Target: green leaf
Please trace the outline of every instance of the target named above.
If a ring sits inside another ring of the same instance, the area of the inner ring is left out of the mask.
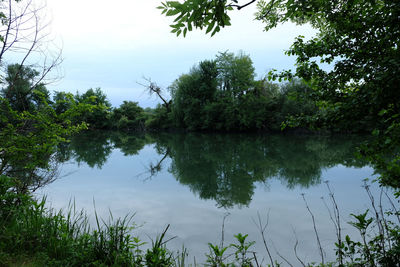
[[[387,110],[386,109],[382,109],[378,114],[380,116],[382,116],[386,114],[387,112]]]
[[[217,26],[212,33],[211,36],[212,37],[215,33],[220,31],[220,27],[218,26]]]
[[[167,5],[174,8],[179,8],[182,4],[180,2],[176,1],[167,1]]]
[[[215,23],[215,21],[214,21],[210,24],[209,24],[206,30],[206,34],[210,32],[214,27]]]
[[[166,14],[166,16],[173,16],[181,12],[179,11],[181,10],[173,9],[169,9]]]

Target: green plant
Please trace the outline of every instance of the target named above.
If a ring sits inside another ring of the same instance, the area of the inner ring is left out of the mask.
[[[238,244],[231,244],[231,246],[235,248],[235,259],[239,266],[244,267],[248,267],[253,266],[252,263],[253,258],[252,257],[248,257],[248,254],[251,253],[249,250],[255,243],[255,241],[247,242],[246,241],[246,237],[247,239],[248,235],[243,235],[240,233],[236,235],[234,235],[234,236],[238,242]]]
[[[165,237],[165,235],[169,227],[169,224],[159,237],[156,237],[155,241],[152,241],[152,247],[146,251],[145,258],[145,262],[146,266],[151,267],[160,267],[169,266],[173,265],[174,260],[173,262],[172,252],[168,251],[165,245],[165,243],[171,240],[163,241]]]
[[[45,207],[46,199],[37,201],[27,194],[18,192],[15,188],[18,182],[5,176],[0,176],[0,249],[2,261],[7,261],[7,255],[24,255],[39,259],[47,265],[65,266],[104,265],[133,266],[133,262],[138,261],[139,246],[143,245],[138,239],[134,239],[129,233],[135,228],[131,225],[132,215],[114,221],[111,214],[109,222],[97,219],[97,229],[93,231],[90,229],[87,217],[83,211],[77,212],[74,205],[70,205],[69,211],[65,214],[61,211],[56,212]]]
[[[224,256],[224,254],[227,250],[230,247],[219,247],[218,245],[214,245],[210,243],[208,243],[209,248],[210,252],[211,253],[207,254],[206,253],[208,266],[217,267],[222,267],[230,265],[225,263],[224,262],[227,256]]]

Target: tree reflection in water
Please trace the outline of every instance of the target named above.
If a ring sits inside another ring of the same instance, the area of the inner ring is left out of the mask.
[[[321,177],[323,170],[340,164],[349,167],[364,167],[367,163],[355,157],[356,148],[364,140],[359,137],[341,137],[311,136],[278,135],[238,134],[200,134],[196,133],[174,134],[167,133],[157,134],[130,134],[118,132],[97,132],[87,132],[76,136],[68,143],[61,146],[56,157],[61,161],[74,160],[79,163],[84,162],[91,167],[101,168],[106,162],[113,149],[118,149],[126,156],[137,155],[145,145],[153,145],[160,158],[149,165],[148,172],[150,177],[156,176],[158,172],[165,170],[171,173],[179,183],[189,187],[191,191],[203,199],[210,199],[216,201],[217,206],[227,208],[235,206],[246,206],[250,204],[257,183],[263,183],[267,185],[270,179],[278,179],[289,188],[302,187],[308,187],[321,183]],[[164,162],[167,157],[169,166]]]

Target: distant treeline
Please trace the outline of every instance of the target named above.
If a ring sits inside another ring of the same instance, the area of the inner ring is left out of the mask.
[[[75,93],[55,92],[52,97],[43,84],[32,86],[31,80],[38,74],[26,66],[16,80],[14,73],[19,65],[10,65],[8,69],[8,77],[15,77],[2,92],[3,97],[10,100],[13,109],[17,111],[30,111],[40,107],[45,101],[58,115],[67,112],[72,107],[80,106],[85,107],[85,112],[81,112],[79,116],[74,116],[73,123],[85,122],[90,129],[112,129],[128,131],[146,131],[180,129],[191,131],[219,131],[223,132],[238,131],[281,131],[288,123],[293,130],[297,125],[290,122],[298,122],[302,118],[302,127],[307,124],[307,119],[317,117],[321,123],[317,128],[330,131],[343,132],[360,132],[368,130],[368,125],[361,120],[350,125],[342,125],[338,126],[335,122],[337,116],[332,116],[321,108],[321,103],[316,103],[313,99],[313,91],[309,85],[300,79],[279,83],[270,82],[267,78],[256,79],[255,69],[249,56],[243,53],[235,54],[226,52],[218,54],[213,60],[205,60],[194,66],[189,72],[178,77],[167,89],[171,98],[162,97],[168,93],[149,80],[146,86],[150,93],[154,93],[159,96],[163,103],[154,108],[143,108],[133,101],[125,101],[115,109],[100,88],[87,90],[84,94]]]
[[[288,117],[302,115],[311,115],[317,112],[317,107],[311,99],[306,97],[311,90],[306,84],[299,80],[295,80],[281,84],[270,82],[266,79],[256,80],[253,64],[249,56],[242,53],[235,55],[231,53],[221,53],[213,60],[206,60],[193,67],[188,73],[182,75],[168,88],[171,98],[153,109],[149,108],[144,109],[139,106],[137,102],[125,101],[117,108],[112,108],[105,94],[99,89],[90,89],[82,95],[76,94],[73,99],[81,103],[91,104],[95,107],[89,112],[85,113],[80,119],[88,124],[91,129],[113,129],[135,131],[169,129],[182,129],[193,131],[279,131]],[[67,108],[68,98],[66,93],[58,92],[53,99],[55,110]],[[151,92],[166,93],[151,82],[148,87]]]
[[[196,65],[186,74],[181,75],[168,89],[172,98],[154,108],[143,108],[133,101],[124,101],[118,108],[113,108],[110,102],[100,88],[87,90],[84,94],[75,93],[55,92],[53,97],[43,84],[32,86],[32,81],[37,73],[28,67],[24,67],[17,79],[13,78],[8,87],[3,88],[1,95],[9,101],[15,111],[31,111],[37,109],[45,102],[51,106],[58,115],[67,111],[70,107],[78,105],[87,105],[87,110],[74,119],[78,122],[86,122],[90,129],[113,129],[133,131],[176,129],[183,129],[191,131],[255,131],[259,130],[278,131],[287,118],[301,114],[308,115],[314,114],[317,110],[316,106],[312,100],[308,97],[310,89],[306,84],[299,80],[295,80],[281,84],[273,83],[264,78],[260,80],[255,79],[255,70],[249,56],[242,53],[236,54],[226,52],[218,54],[214,60],[205,60]],[[14,72],[19,69],[19,65],[10,65],[8,69],[8,77],[15,77]],[[160,96],[166,93],[152,83],[149,86],[151,92],[155,92]]]

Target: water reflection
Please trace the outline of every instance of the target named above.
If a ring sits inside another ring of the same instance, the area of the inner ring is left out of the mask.
[[[183,185],[188,186],[190,190],[202,199],[214,200],[219,207],[229,208],[235,206],[246,206],[250,204],[257,183],[261,183],[267,186],[270,179],[279,179],[287,188],[308,187],[321,183],[321,174],[324,169],[333,167],[339,164],[349,167],[365,167],[366,162],[356,158],[354,154],[357,146],[361,143],[362,139],[358,137],[287,136],[269,135],[225,134],[128,134],[117,132],[87,132],[73,138],[70,143],[61,145],[57,156],[60,161],[74,160],[79,163],[83,162],[92,167],[101,168],[106,162],[113,149],[118,149],[126,156],[136,155],[146,145],[153,145],[160,157],[148,166],[148,176],[155,177],[159,171],[166,170],[174,175],[176,180]],[[167,158],[171,159],[165,163]]]
[[[169,170],[180,183],[186,185],[201,198],[215,200],[220,207],[231,207],[235,205],[248,205],[251,201],[256,182],[267,184],[269,179],[274,178],[281,180],[287,187],[292,188],[296,186],[307,187],[320,183],[322,170],[340,164],[355,167],[362,167],[366,163],[354,158],[354,153],[357,143],[354,139],[314,137],[295,136],[247,135],[242,134],[230,135],[185,134],[185,135],[171,135],[166,138],[160,138],[158,142],[169,148],[172,161]]]

